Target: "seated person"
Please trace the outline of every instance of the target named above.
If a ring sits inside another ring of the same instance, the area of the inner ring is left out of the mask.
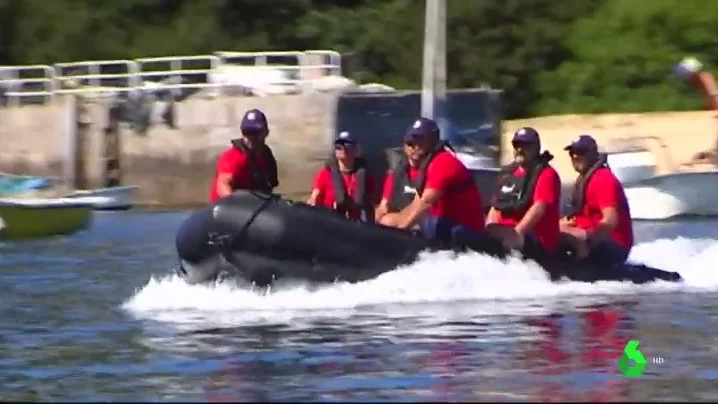
[[[404,136],[405,157],[387,177],[384,186],[383,198],[377,210],[377,221],[384,225],[405,229],[412,229],[417,223],[424,236],[446,242],[452,242],[484,233],[484,219],[482,209],[482,200],[478,186],[471,173],[441,141],[439,128],[435,121],[425,118],[419,118]]]
[[[334,142],[334,155],[324,166],[319,169],[314,178],[312,190],[307,203],[314,206],[323,206],[334,210],[341,214],[354,219],[362,219],[373,222],[374,183],[367,173],[365,161],[358,154],[358,145],[355,138],[348,132],[342,132]]]
[[[218,156],[209,194],[209,202],[213,202],[232,193],[237,190],[252,190],[270,193],[279,185],[277,163],[271,149],[266,143],[269,131],[267,118],[264,113],[256,109],[251,109],[245,113],[240,124],[241,138],[233,139],[230,146]]]
[[[514,150],[514,162],[502,168],[495,192],[492,196],[492,204],[487,217],[487,232],[501,241],[507,248],[519,250],[533,258],[549,256],[555,253],[558,247],[560,236],[559,228],[561,179],[555,169],[548,164],[553,157],[547,152],[541,153],[541,146],[539,134],[534,128],[524,127],[515,132],[512,142]]]
[[[610,265],[625,263],[633,246],[634,240],[629,206],[623,187],[606,163],[606,156],[599,153],[597,143],[591,136],[583,135],[564,149],[569,152],[573,167],[579,175],[574,186],[569,214],[560,221],[560,229],[565,239],[574,250],[577,259],[586,259]]]

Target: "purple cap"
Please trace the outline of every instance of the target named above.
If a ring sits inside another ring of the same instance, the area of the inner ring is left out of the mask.
[[[244,115],[242,119],[240,128],[243,130],[264,130],[268,128],[268,124],[267,119],[264,113],[257,109],[252,109],[247,111]]]
[[[346,131],[342,131],[337,137],[334,142],[334,144],[355,144],[357,143],[356,139],[350,132]]]
[[[439,135],[439,128],[437,124],[434,120],[422,117],[416,120],[406,132],[404,136],[404,140],[410,140],[419,137],[429,136],[434,134]]]
[[[575,139],[568,145],[563,150],[570,151],[597,151],[598,147],[597,143],[594,138],[589,135],[581,135]]]
[[[539,143],[540,141],[539,133],[535,129],[531,127],[522,127],[515,132],[512,139],[512,143]]]

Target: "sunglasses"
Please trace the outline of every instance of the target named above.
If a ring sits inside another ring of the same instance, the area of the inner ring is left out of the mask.
[[[404,145],[405,145],[411,148],[415,148],[420,146],[420,145],[424,144],[424,139],[420,137],[416,138],[412,138],[410,137],[404,141]]]
[[[341,150],[354,149],[354,144],[350,143],[337,143],[334,145],[334,149],[337,150]]]
[[[537,146],[535,145],[537,144],[532,142],[512,141],[512,146],[514,149],[521,148],[529,148]]]
[[[576,149],[571,149],[573,150],[569,150],[569,157],[573,159],[576,158],[581,158],[587,155],[588,154],[588,150]]]
[[[265,130],[261,129],[245,129],[241,131],[243,135],[249,137],[262,136],[265,132]]]

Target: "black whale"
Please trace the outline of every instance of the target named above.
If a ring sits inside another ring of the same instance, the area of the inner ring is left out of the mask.
[[[476,251],[501,258],[509,254],[498,242],[488,237],[468,243],[458,241],[451,245],[439,245],[417,234],[369,223],[349,220],[329,210],[287,200],[275,195],[268,195],[247,191],[238,191],[233,194],[192,213],[181,226],[176,235],[176,246],[180,261],[179,274],[190,284],[211,282],[223,273],[260,285],[267,285],[278,279],[293,279],[319,283],[339,281],[358,282],[371,279],[400,265],[414,262],[421,251],[432,250]],[[546,271],[552,282],[565,278],[575,281],[590,282],[609,280],[642,283],[660,280],[677,282],[682,280],[679,274],[632,263],[617,267],[602,267],[585,262],[576,262],[567,253],[548,259],[534,258]]]

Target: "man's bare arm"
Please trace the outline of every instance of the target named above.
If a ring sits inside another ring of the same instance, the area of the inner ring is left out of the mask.
[[[232,174],[228,173],[220,173],[217,178],[217,192],[220,197],[224,197],[231,194],[232,190],[231,183],[233,178]]]

